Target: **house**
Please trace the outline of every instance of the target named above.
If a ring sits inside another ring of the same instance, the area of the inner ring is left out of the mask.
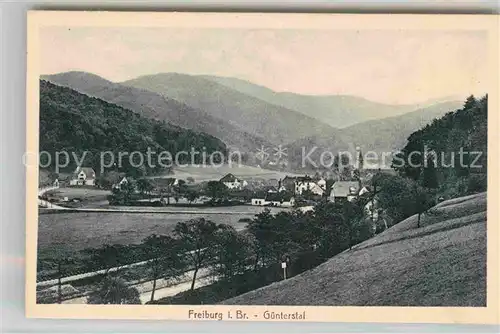
[[[123,177],[119,182],[112,186],[114,187],[112,188],[121,189],[123,188],[121,187],[129,183],[129,180],[125,177]]]
[[[266,190],[266,192],[271,193],[277,193],[278,191],[278,189],[276,187],[272,186],[267,186],[269,187],[264,187],[264,190]]]
[[[219,180],[221,182],[228,188],[232,190],[233,189],[241,190],[242,188],[247,186],[248,182],[237,178],[237,177],[230,173],[229,173]]]
[[[251,199],[251,205],[256,206],[266,206],[289,207],[293,207],[295,204],[295,199],[293,194],[289,193],[281,192],[283,193],[275,192],[268,192],[263,196],[257,196]]]
[[[158,189],[163,189],[167,190],[177,186],[179,185],[179,179],[171,177],[167,177],[169,178],[155,178],[151,180],[154,187]]]
[[[310,206],[303,206],[298,208],[302,213],[313,212],[314,210],[314,206],[312,205],[308,205]]]
[[[280,193],[276,192],[268,192],[266,195],[265,199],[266,205],[276,206],[281,207],[293,207],[295,204],[295,199],[292,193],[284,192]]]
[[[326,187],[326,180],[323,184],[323,187],[319,184],[319,180],[317,181],[307,176],[303,176],[305,177],[297,177],[295,183],[295,193],[300,195],[305,191],[310,191],[312,194],[322,196],[324,193],[326,189],[324,187]]]
[[[363,194],[364,193],[369,190],[365,187],[361,187],[360,181],[336,181],[332,186],[329,198],[329,201],[332,202],[343,200],[351,201],[358,197],[363,190]]]
[[[94,170],[92,168],[88,167],[77,167],[73,173],[72,177],[70,181],[70,185],[75,186],[80,186],[87,185],[94,186],[95,184],[96,175]]]
[[[326,180],[322,178],[318,178],[320,179],[316,180],[316,184],[324,190],[326,190]]]
[[[262,198],[258,197],[260,198],[252,198],[251,201],[251,205],[254,206],[262,206],[266,204],[265,199],[266,198]]]
[[[381,210],[380,209],[379,201],[377,197],[376,197],[372,200],[368,201],[366,205],[364,207],[365,214],[373,221],[377,221]]]
[[[282,187],[287,191],[292,192],[296,191],[295,190],[296,177],[284,176],[286,177],[282,179],[284,180],[281,180],[279,188],[283,188]]]

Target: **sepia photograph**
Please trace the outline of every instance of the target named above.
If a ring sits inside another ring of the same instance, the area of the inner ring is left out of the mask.
[[[395,307],[393,317],[410,318],[414,308],[426,313],[413,316],[418,321],[468,321],[488,317],[498,309],[498,253],[498,226],[491,227],[491,199],[498,204],[498,182],[490,184],[498,169],[498,150],[487,155],[498,126],[498,28],[497,16],[444,18],[439,15],[399,15],[56,12],[32,11],[28,17],[28,147],[24,159],[27,170],[27,301],[38,310],[48,307],[52,316],[92,312],[120,312],[121,308],[130,313],[119,317],[147,317],[148,311],[161,317],[190,320],[329,321],[313,307],[320,307],[336,321],[346,320],[346,307],[358,307],[349,317],[359,319],[361,307]],[[386,310],[379,320],[392,321]]]

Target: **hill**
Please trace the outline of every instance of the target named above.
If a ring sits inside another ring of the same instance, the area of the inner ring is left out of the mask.
[[[197,109],[202,110],[214,117],[225,120],[231,124],[268,141],[273,144],[285,144],[303,137],[326,132],[332,132],[333,128],[316,119],[299,112],[277,105],[272,104],[258,98],[243,93],[203,77],[176,73],[164,73],[144,76],[121,83],[124,85],[147,90],[160,94],[165,97],[176,100]]]
[[[274,92],[267,88],[238,79],[168,73],[141,77],[119,84],[111,82],[95,75],[83,72],[69,72],[43,77],[50,81],[102,99],[134,111],[148,118],[163,120],[181,127],[209,134],[220,139],[230,148],[238,149],[245,153],[246,163],[252,164],[260,162],[254,160],[256,151],[262,146],[269,148],[281,144],[288,148],[289,168],[301,170],[302,148],[307,152],[314,147],[318,148],[310,157],[317,162],[321,153],[327,151],[336,154],[340,151],[353,151],[357,145],[364,151],[391,152],[404,146],[409,135],[433,120],[461,106],[461,102],[451,101],[437,103],[429,101],[430,106],[407,112],[411,106],[392,106],[382,105],[356,97],[337,96],[323,97]],[[332,121],[352,122],[372,117],[379,118],[386,114],[403,113],[397,116],[368,120],[338,130],[319,121],[330,122],[327,118],[318,115],[325,110],[328,105],[328,118],[332,115]],[[273,103],[287,105],[301,111],[292,110]]]
[[[76,152],[80,158],[84,151],[91,152],[86,156],[87,162],[99,171],[100,152],[129,152],[138,151],[145,155],[149,146],[155,152],[167,151],[174,155],[181,150],[190,151],[191,146],[200,151],[205,147],[208,154],[215,151],[226,152],[226,145],[216,138],[206,134],[184,129],[161,121],[151,120],[131,111],[97,98],[91,97],[66,87],[58,86],[46,81],[40,80],[40,151],[46,151],[54,155],[56,151]],[[128,159],[124,158],[124,168],[133,172],[143,168],[134,168],[127,163]],[[151,170],[142,170],[147,173]]]
[[[280,106],[303,113],[335,128],[342,128],[370,120],[379,119],[401,115],[410,112],[453,99],[427,101],[420,104],[393,105],[375,102],[359,97],[347,95],[306,95],[287,92],[276,92],[268,88],[243,80],[235,78],[212,76],[206,75],[201,77],[218,83],[275,105]]]
[[[403,147],[409,135],[419,129],[436,119],[441,117],[450,111],[454,111],[462,106],[462,101],[450,101],[440,103],[424,108],[420,109],[398,116],[364,122],[342,129],[342,133],[349,141],[363,148],[365,151],[372,150],[377,152],[397,150]]]
[[[278,282],[225,301],[221,304],[232,305],[292,305],[367,306],[486,306],[486,192],[443,202],[431,209],[429,213],[423,217],[420,228],[416,228],[416,216],[412,216],[378,235],[334,257],[315,268],[284,281]]]
[[[84,72],[66,72],[58,74],[42,76],[43,79],[59,85],[68,87],[85,94],[99,98],[103,100],[133,111],[147,118],[165,121],[183,128],[205,133],[220,139],[228,146],[237,148],[244,152],[254,150],[262,145],[268,145],[267,141],[251,134],[237,127],[222,119],[211,116],[201,110],[190,107],[175,100],[167,98],[153,92],[113,83],[96,75]]]
[[[434,120],[409,136],[405,146],[397,154],[398,164],[395,169],[402,175],[419,182],[430,188],[437,189],[441,196],[458,197],[466,194],[472,188],[474,192],[481,191],[486,191],[487,183],[488,139],[488,94],[480,98],[469,96],[463,104],[461,108]],[[435,154],[426,157],[413,154],[413,152],[423,152],[424,150]],[[425,161],[430,168],[423,168]]]
[[[342,151],[347,151],[354,154],[356,146],[359,146],[363,152],[374,151],[380,158],[383,152],[394,152],[404,147],[408,137],[414,132],[451,111],[458,109],[463,104],[459,102],[450,101],[441,103],[398,116],[368,121],[364,122],[328,133],[302,138],[288,145],[290,161],[295,162],[295,168],[300,168],[297,164],[301,162],[302,151],[303,147],[307,153],[314,149],[310,156],[311,160],[319,165],[321,153],[328,152],[335,154]],[[388,155],[386,160],[379,162],[385,162],[388,167],[391,162],[391,157]],[[312,165],[306,164],[307,167]]]

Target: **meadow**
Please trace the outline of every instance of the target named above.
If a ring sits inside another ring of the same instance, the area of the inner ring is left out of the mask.
[[[243,230],[248,223],[238,221],[243,218],[252,218],[264,209],[263,207],[249,206],[235,206],[222,208],[204,208],[202,214],[190,213],[117,213],[97,212],[45,213],[39,215],[38,232],[38,248],[41,253],[50,252],[54,247],[63,251],[79,250],[91,247],[99,247],[105,244],[132,244],[139,243],[145,238],[152,234],[168,234],[172,232],[178,222],[186,221],[191,219],[203,217],[218,224],[228,224],[239,230]],[[273,212],[283,210],[276,208],[271,208]],[[229,213],[215,213],[222,210]],[[207,211],[214,211],[214,213],[207,213]],[[181,209],[172,207],[169,209]],[[234,215],[228,212],[235,212]],[[190,208],[190,212],[195,211]]]
[[[298,176],[300,175],[288,172],[271,170],[262,168],[243,165],[239,165],[236,163],[233,165],[226,164],[221,166],[203,166],[197,167],[193,166],[177,167],[174,170],[174,174],[167,176],[185,180],[189,177],[192,177],[196,183],[213,180],[218,180],[227,174],[230,173],[243,179],[253,179],[258,178],[267,180],[274,179],[281,179],[288,175],[289,176]]]

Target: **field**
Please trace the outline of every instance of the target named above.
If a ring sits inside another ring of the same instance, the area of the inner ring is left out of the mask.
[[[70,201],[73,199],[79,199],[82,204],[94,203],[107,204],[107,196],[111,194],[111,191],[105,190],[89,187],[68,187],[66,188],[60,188],[47,192],[47,196],[54,197],[60,200],[64,199],[66,196]]]
[[[220,167],[208,166],[202,167],[204,166],[196,167],[192,166],[184,167],[176,167],[173,175],[168,176],[186,180],[188,177],[192,177],[196,182],[200,182],[212,180],[218,180],[228,173],[231,173],[238,177],[245,179],[250,179],[259,178],[267,180],[272,179],[279,179],[283,178],[287,175],[292,176],[296,176],[297,174],[260,168],[235,164],[232,166],[226,164]]]
[[[223,302],[223,304],[256,305],[320,305],[343,306],[486,306],[486,193],[444,202],[433,208],[429,214],[423,217],[421,228],[416,228],[416,217],[411,217],[380,234],[333,258],[318,267],[285,281],[281,281]]]
[[[222,223],[232,225],[238,230],[244,229],[247,223],[238,221],[242,218],[253,218],[255,214],[262,211],[263,207],[243,206],[219,208],[219,213],[222,209],[226,212],[239,212],[238,214],[224,213],[185,214],[181,213],[170,214],[152,213],[104,213],[100,212],[56,213],[40,214],[38,226],[38,248],[41,253],[48,252],[55,247],[62,250],[79,250],[90,247],[99,247],[106,243],[111,244],[117,243],[122,244],[140,243],[146,237],[154,233],[159,234],[167,234],[172,232],[176,223],[199,217],[203,217],[216,223]],[[217,212],[217,208],[208,208],[203,212],[212,211]]]

